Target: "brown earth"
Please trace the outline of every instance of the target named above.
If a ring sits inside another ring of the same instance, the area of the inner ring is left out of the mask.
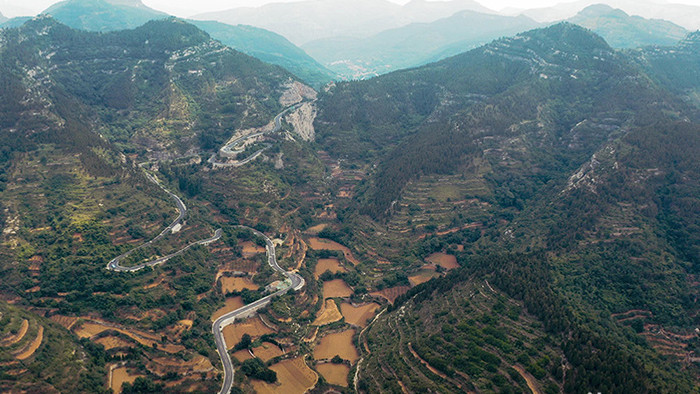
[[[247,349],[243,349],[245,350],[240,350],[234,353],[232,353],[232,356],[240,362],[250,359],[254,358],[253,357]]]
[[[398,287],[387,288],[380,291],[377,291],[370,293],[373,296],[383,297],[393,304],[394,301],[401,295],[405,294],[410,288],[409,286],[396,286]]]
[[[341,303],[341,312],[344,317],[347,323],[361,327],[365,327],[367,323],[374,315],[376,311],[379,307],[379,305],[375,303],[371,303],[359,306],[354,306],[348,303]]]
[[[240,342],[244,334],[249,334],[252,338],[256,338],[266,334],[270,334],[274,332],[261,322],[259,318],[255,317],[239,323],[235,323],[227,326],[223,329],[224,338],[229,349],[232,348]]]
[[[313,370],[309,368],[301,357],[285,360],[269,367],[277,373],[278,380],[278,384],[270,384],[257,380],[253,380],[253,387],[258,394],[276,393],[287,394],[302,394],[315,386],[318,380],[318,376]]]
[[[443,253],[433,253],[424,260],[438,265],[448,270],[459,268],[459,264],[458,264],[455,256]]]
[[[359,357],[358,353],[353,344],[352,339],[355,333],[354,329],[349,329],[342,332],[329,334],[323,337],[319,343],[314,349],[313,355],[315,359],[319,360],[324,359],[330,359],[337,355],[344,359],[354,363]]]
[[[410,282],[412,286],[416,286],[420,284],[424,283],[435,277],[440,276],[438,273],[430,271],[423,271],[413,276],[409,276],[409,282]]]
[[[254,355],[262,360],[266,362],[273,358],[283,355],[284,353],[279,347],[273,344],[267,342],[263,342],[262,346],[252,349]]]
[[[212,315],[211,320],[212,322],[224,315],[235,310],[244,306],[245,305],[242,300],[240,296],[233,297],[227,298],[225,302],[225,306],[219,309]]]
[[[0,343],[0,345],[5,346],[10,346],[15,344],[22,340],[26,334],[29,328],[29,324],[28,320],[24,319],[21,324],[17,334],[9,336],[3,339]]]
[[[323,299],[338,297],[347,297],[353,294],[352,289],[341,279],[335,279],[323,283]]]
[[[95,342],[104,346],[105,350],[110,350],[116,348],[130,347],[134,347],[134,344],[123,339],[123,338],[112,336],[108,336],[97,339]]]
[[[129,374],[126,367],[121,367],[113,369],[111,380],[109,384],[114,393],[121,393],[122,386],[124,382],[133,383],[136,378],[143,375],[133,375]]]
[[[222,292],[225,294],[237,291],[242,291],[243,289],[256,290],[260,287],[253,283],[249,278],[245,277],[230,277],[222,276],[220,279],[222,287]]]
[[[34,354],[41,344],[43,340],[43,335],[44,327],[40,325],[38,329],[37,335],[32,342],[23,349],[18,353],[16,354],[16,358],[20,360],[26,360]]]
[[[332,299],[327,299],[324,306],[315,320],[312,324],[316,326],[321,326],[335,322],[340,320],[344,317],[338,309],[336,302]]]
[[[57,315],[54,315],[50,317],[50,319],[59,324],[65,328],[69,330],[71,330],[73,326],[79,319],[78,317],[74,317]]]
[[[76,335],[82,338],[90,338],[105,331],[112,330],[128,336],[139,343],[150,348],[155,344],[159,349],[169,353],[176,353],[185,349],[182,345],[164,344],[160,342],[160,337],[155,334],[137,330],[129,330],[105,325],[95,322],[84,322],[79,328],[75,330]]]
[[[309,247],[315,250],[327,250],[342,251],[346,259],[355,265],[359,264],[359,260],[355,259],[350,249],[334,241],[320,238],[316,237],[310,237],[308,243]]]
[[[340,263],[338,259],[332,258],[327,259],[319,259],[316,265],[315,270],[315,277],[317,278],[326,271],[330,271],[331,273],[344,272],[348,271]]]
[[[258,254],[267,252],[265,248],[254,243],[250,241],[246,241],[239,244],[242,248],[242,255],[247,258],[252,257]]]
[[[348,375],[350,371],[350,367],[344,364],[323,363],[316,365],[316,368],[329,384],[336,385],[344,387],[348,387]]]
[[[329,226],[329,224],[327,223],[321,223],[323,224],[316,225],[307,229],[305,232],[305,233],[309,234],[316,235],[323,230]]]

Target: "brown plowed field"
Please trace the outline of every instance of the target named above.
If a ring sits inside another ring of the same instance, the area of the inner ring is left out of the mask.
[[[257,380],[253,380],[253,387],[258,394],[278,393],[285,394],[302,394],[315,386],[318,379],[318,375],[306,365],[302,357],[286,360],[269,367],[277,373],[278,380],[278,384],[270,384]]]
[[[366,326],[369,319],[370,319],[374,316],[375,312],[379,307],[379,305],[375,303],[371,303],[359,306],[356,307],[348,303],[341,303],[341,312],[344,317],[347,323],[362,327]]]
[[[341,297],[346,297],[351,296],[353,292],[351,288],[341,279],[335,279],[323,283],[323,299]]]
[[[316,368],[329,384],[336,385],[344,387],[348,387],[348,375],[350,371],[350,367],[344,364],[323,363],[316,365]]]
[[[324,359],[330,359],[337,355],[344,359],[354,363],[359,357],[358,353],[353,344],[352,339],[356,330],[350,329],[342,332],[330,334],[323,337],[320,342],[315,348],[313,354],[315,359],[319,360]]]

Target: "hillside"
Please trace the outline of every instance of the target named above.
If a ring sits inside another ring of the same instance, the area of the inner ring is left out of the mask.
[[[235,208],[224,207],[238,192],[222,186],[211,191],[201,175],[212,170],[200,164],[238,129],[266,125],[278,110],[296,99],[295,89],[314,92],[281,69],[222,46],[196,27],[174,19],[150,22],[134,30],[98,34],[73,30],[48,17],[39,17],[16,29],[1,30],[0,65],[0,137],[3,147],[0,159],[0,194],[2,198],[0,246],[1,297],[61,323],[61,338],[83,338],[84,345],[103,357],[99,367],[85,364],[93,386],[81,389],[82,380],[60,381],[55,376],[79,376],[81,371],[65,372],[74,362],[54,355],[53,361],[34,365],[29,372],[13,363],[1,373],[3,387],[23,387],[24,381],[51,391],[50,384],[63,392],[99,392],[110,375],[109,387],[117,388],[124,379],[162,387],[166,383],[177,391],[213,391],[219,384],[210,317],[224,304],[216,267],[242,261],[232,223],[237,223]],[[177,252],[194,243],[214,236],[218,228],[221,241],[211,250],[205,245],[195,245],[169,261],[167,276],[161,268],[121,274],[104,269],[111,259],[144,244],[123,263],[135,265]],[[187,208],[176,227],[168,227],[179,214],[165,188],[178,192]],[[220,198],[191,203],[199,193]],[[285,152],[288,172],[296,171],[290,153]],[[255,273],[260,261],[242,260]],[[241,186],[256,193],[253,179]],[[30,322],[30,334],[37,336],[38,325]],[[145,161],[165,159],[164,163],[149,166]],[[52,341],[59,335],[43,326]],[[62,356],[62,348],[46,348]],[[260,195],[247,197],[251,201],[261,201]],[[261,274],[257,280],[264,284],[268,277]],[[221,174],[217,180],[228,180],[228,174]]]
[[[281,66],[302,80],[315,87],[320,87],[336,78],[336,74],[319,63],[300,48],[290,42],[282,36],[263,29],[245,25],[230,25],[213,21],[204,21],[190,20],[189,22],[211,35],[211,37],[221,42],[225,45],[259,59],[265,62]]]
[[[511,35],[537,27],[537,23],[527,17],[508,17],[471,11],[462,11],[451,16],[428,23],[415,23],[401,27],[384,31],[367,38],[332,38],[313,41],[303,45],[303,49],[316,59],[347,78],[356,79],[383,74],[395,70],[417,66],[461,53],[498,38]]]
[[[91,31],[108,31],[132,29],[142,25],[151,20],[167,18],[167,14],[148,8],[139,1],[125,4],[106,0],[66,0],[53,5],[42,12],[71,27],[77,29]]]
[[[685,391],[673,385],[688,385],[689,376],[674,378],[679,368],[693,368],[697,304],[687,297],[696,291],[697,166],[692,163],[700,152],[696,111],[639,67],[635,58],[614,50],[603,39],[580,26],[564,23],[502,39],[484,47],[417,69],[396,72],[367,81],[340,84],[320,98],[317,134],[327,151],[359,166],[360,163],[372,163],[365,178],[354,185],[355,198],[345,204],[343,229],[334,238],[400,263],[411,281],[427,272],[421,258],[435,252],[452,253],[463,266],[471,267],[453,285],[488,280],[495,289],[526,303],[525,308],[542,322],[552,336],[548,344],[560,348],[564,355],[562,362],[551,364],[547,374],[548,358],[543,360],[542,389],[552,383],[568,391],[581,387],[594,391]],[[397,380],[412,387],[481,387],[484,366],[477,358],[458,361],[444,356],[458,348],[459,318],[432,321],[421,310],[434,310],[436,320],[447,296],[452,306],[467,302],[469,291],[461,289],[462,295],[442,296],[452,286],[438,279],[417,300],[410,297],[421,292],[421,285],[409,291],[404,308],[382,317],[374,329],[378,338],[387,338],[381,331],[397,325],[405,335],[393,341],[369,343],[365,383],[370,391],[383,381],[370,379],[380,373],[388,385]],[[427,380],[405,375],[406,367],[424,369],[407,350],[407,342],[424,343],[424,351],[413,350],[447,378],[423,372]],[[505,366],[516,363],[505,358],[501,348],[481,348],[501,360],[486,371],[501,374],[500,385],[519,385],[517,375],[507,373]],[[528,253],[509,262],[479,263],[479,258],[497,249]],[[441,342],[428,335],[439,331],[454,334]],[[521,292],[521,289],[550,292],[546,297]],[[552,366],[563,364],[567,372],[562,378]],[[378,369],[378,360],[391,360],[388,368]],[[537,302],[554,296],[549,308]],[[674,339],[664,343],[663,332],[670,332]],[[691,44],[692,38],[667,53]],[[532,281],[543,280],[542,286],[532,286]],[[429,350],[437,347],[448,349],[435,353]],[[659,366],[652,375],[648,365]],[[388,355],[402,352],[404,359]]]
[[[196,26],[210,34],[215,39],[232,48],[269,63],[281,66],[314,86],[320,86],[332,80],[335,75],[319,64],[302,50],[281,36],[263,29],[240,25],[234,26],[216,22],[192,21]],[[75,29],[88,31],[103,32],[131,29],[138,27],[149,21],[169,18],[167,14],[148,8],[140,2],[120,2],[104,0],[66,0],[50,7],[41,13],[51,16],[60,22]],[[29,18],[14,18],[5,24],[5,27],[19,27]]]
[[[669,46],[676,44],[688,34],[687,30],[673,23],[663,20],[645,19],[641,17],[628,15],[624,11],[600,4],[587,7],[568,21],[590,29],[604,38],[612,46],[616,48],[633,48],[652,45]]]
[[[0,305],[0,361],[2,365],[0,372],[0,389],[6,392],[29,391],[56,392],[99,392],[104,386],[104,375],[105,363],[104,354],[93,346],[80,342],[74,337],[65,332],[61,326],[50,320],[26,311],[21,308],[2,301]]]

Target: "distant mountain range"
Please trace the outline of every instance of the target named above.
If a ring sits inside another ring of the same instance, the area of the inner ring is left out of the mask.
[[[418,22],[430,22],[450,16],[460,11],[469,10],[492,14],[492,11],[471,0],[456,0],[436,2],[421,0],[414,0],[402,6],[386,0],[308,0],[289,3],[272,3],[256,8],[236,8],[225,11],[195,15],[193,19],[211,19],[230,24],[246,24],[261,27],[281,34],[297,45],[302,45],[314,40],[335,37],[345,37],[366,38],[387,30]]]
[[[690,30],[695,30],[700,29],[700,7],[689,5],[650,1],[651,0],[606,0],[604,3],[612,7],[621,9],[631,15],[637,15],[646,18],[662,19],[670,21]],[[552,22],[567,19],[572,17],[585,8],[589,6],[601,3],[601,0],[580,0],[578,1],[561,3],[551,7],[532,9],[529,10],[517,9],[506,10],[505,12],[512,15],[523,14],[532,18],[540,22]]]
[[[332,80],[335,75],[282,36],[266,30],[250,26],[232,26],[217,22],[195,21],[196,25],[224,44],[242,52],[258,58],[264,61],[281,66],[312,85],[319,86]],[[105,32],[136,28],[151,20],[163,19],[170,16],[145,6],[140,0],[68,0],[55,4],[42,12],[71,27],[80,30]],[[5,21],[0,27],[18,27],[27,21],[30,17],[18,17]]]
[[[356,38],[340,37],[317,40],[302,46],[310,55],[334,71],[349,78],[359,78],[381,74],[403,68],[413,67],[461,53],[500,37],[512,35],[541,26],[536,21],[524,16],[513,17],[469,11],[461,11],[451,16],[429,23],[415,23],[399,28],[387,30],[367,38]]]
[[[619,9],[614,9],[608,5],[599,4],[587,7],[568,21],[590,29],[605,38],[610,45],[617,48],[633,48],[650,45],[674,45],[684,38],[689,32],[684,28],[666,20],[652,19],[647,19],[637,16],[631,16]]]

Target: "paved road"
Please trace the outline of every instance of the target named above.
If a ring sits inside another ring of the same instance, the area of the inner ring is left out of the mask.
[[[238,151],[234,148],[248,139],[256,138],[263,135],[278,132],[281,128],[281,118],[287,113],[299,107],[301,103],[289,107],[274,117],[274,128],[270,131],[257,133],[241,137],[222,147],[219,151],[222,155],[222,156],[235,154]],[[240,167],[254,160],[262,154],[262,153],[273,145],[267,144],[266,146],[252,154],[252,155],[243,160],[231,163],[219,161],[216,153],[208,159],[209,163],[214,165],[214,167]]]
[[[225,340],[222,331],[224,327],[231,324],[238,318],[247,317],[268,304],[273,297],[284,294],[291,289],[298,290],[304,286],[305,282],[301,276],[294,272],[286,272],[279,266],[276,257],[275,248],[270,238],[261,232],[246,226],[235,226],[238,228],[250,230],[255,235],[261,237],[265,240],[268,263],[274,270],[286,276],[285,287],[269,295],[254,302],[224,315],[217,319],[212,325],[212,329],[215,339],[217,350],[221,358],[224,371],[224,379],[219,394],[226,394],[230,393],[235,372],[230,358]]]
[[[109,262],[106,268],[109,270],[119,272],[135,272],[147,267],[151,267],[165,263],[170,259],[179,255],[196,245],[207,245],[220,239],[222,235],[222,229],[217,229],[214,235],[210,238],[192,243],[172,254],[132,267],[125,267],[120,265],[122,261],[135,252],[158,241],[168,234],[172,232],[177,225],[181,225],[187,213],[187,209],[180,197],[173,193],[162,185],[158,179],[147,171],[143,171],[149,180],[157,185],[169,195],[176,203],[178,211],[178,217],[158,235],[154,238],[116,257]]]

